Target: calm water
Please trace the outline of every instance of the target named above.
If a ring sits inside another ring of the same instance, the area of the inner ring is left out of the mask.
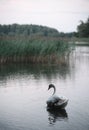
[[[41,65],[43,66],[35,65],[8,65],[0,66],[0,130],[55,130],[89,130],[89,47],[77,47],[71,58],[70,56],[70,64],[69,64],[65,66],[51,66]],[[57,90],[57,94],[65,95],[65,96],[69,98],[69,103],[65,110],[59,111],[47,111],[46,108],[46,101],[51,94],[52,94],[52,90],[51,89],[48,93],[47,88],[50,83],[54,83],[56,86]]]

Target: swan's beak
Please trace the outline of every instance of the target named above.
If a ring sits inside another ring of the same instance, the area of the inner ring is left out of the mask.
[[[48,89],[49,91],[49,88]]]

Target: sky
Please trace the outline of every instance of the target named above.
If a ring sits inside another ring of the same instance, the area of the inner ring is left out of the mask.
[[[0,24],[11,24],[15,23],[22,24],[33,24],[46,26],[51,27],[56,29],[60,32],[71,32],[76,31],[77,27],[80,23],[80,19],[81,20],[85,22],[89,16],[89,0],[0,0]]]

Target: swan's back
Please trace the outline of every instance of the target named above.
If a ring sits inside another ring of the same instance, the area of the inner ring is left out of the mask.
[[[58,96],[54,95],[50,97],[47,101],[47,105],[50,106],[55,104],[59,102],[60,98]]]

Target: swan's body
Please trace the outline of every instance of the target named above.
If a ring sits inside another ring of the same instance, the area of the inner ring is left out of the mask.
[[[68,102],[68,99],[65,97],[61,96],[57,96],[55,95],[56,89],[54,85],[52,84],[50,84],[48,90],[51,88],[55,89],[54,90],[53,94],[52,95],[47,101],[47,107],[50,108],[61,108],[61,109],[65,108]]]

